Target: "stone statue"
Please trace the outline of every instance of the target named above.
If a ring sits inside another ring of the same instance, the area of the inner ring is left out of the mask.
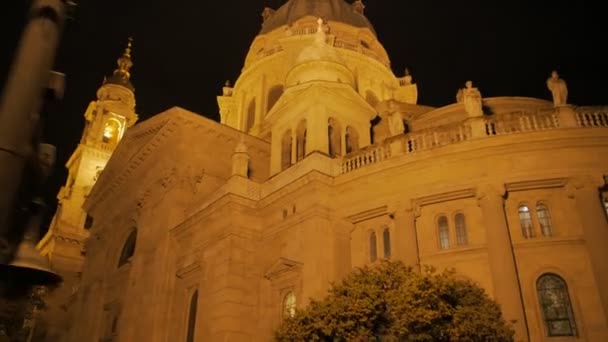
[[[275,10],[271,9],[273,8],[265,7],[262,12],[263,22],[265,22],[271,18],[275,13]]]
[[[362,1],[363,0],[356,0],[352,3],[352,7],[355,12],[363,15],[364,13],[365,6]]]
[[[407,85],[411,85],[412,83],[412,77],[410,72],[408,68],[405,69],[404,84]]]
[[[547,80],[547,88],[551,91],[553,99],[554,106],[563,106],[567,104],[567,96],[568,94],[566,82],[563,79],[559,78],[557,71],[552,71],[551,76]]]
[[[410,104],[417,104],[418,92],[417,85],[413,83],[412,78],[410,71],[406,67],[404,77],[399,79],[399,86],[394,93],[394,97],[399,101]]]
[[[465,108],[466,113],[471,117],[481,116],[483,115],[482,104],[482,97],[480,91],[475,86],[474,88],[471,80],[465,82],[465,88],[460,89],[457,94],[456,98],[458,103],[463,103]]]

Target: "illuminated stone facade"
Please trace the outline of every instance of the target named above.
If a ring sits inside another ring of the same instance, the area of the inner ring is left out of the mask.
[[[118,60],[118,67],[112,75],[106,78],[97,93],[97,100],[90,103],[85,113],[85,126],[81,140],[73,154],[66,164],[68,171],[68,179],[57,195],[58,206],[48,231],[38,245],[41,254],[48,257],[52,268],[62,276],[63,282],[61,286],[50,294],[47,299],[49,310],[43,312],[40,324],[46,328],[47,341],[55,341],[63,335],[71,322],[67,309],[73,299],[78,286],[85,253],[85,242],[89,236],[89,230],[93,223],[92,217],[88,216],[82,207],[87,197],[125,132],[130,127],[136,122],[134,89],[130,81],[131,55],[131,47],[130,42],[125,52]]]
[[[506,319],[514,325],[518,341],[550,341],[559,334],[571,341],[608,341],[608,222],[601,196],[608,170],[608,107],[554,106],[552,101],[517,97],[484,98],[468,83],[458,102],[438,109],[417,104],[418,89],[409,74],[399,78],[392,73],[387,55],[365,17],[361,2],[291,0],[277,11],[265,9],[262,33],[253,42],[242,73],[233,87],[227,84],[218,99],[222,123],[217,123],[179,108],[172,108],[129,129],[83,206],[94,221],[87,244],[83,276],[72,311],[76,322],[70,332],[71,341],[268,341],[282,317],[307,304],[309,298],[323,296],[331,281],[337,281],[354,268],[387,258],[401,260],[412,266],[431,265],[449,267],[481,284],[501,305]]]

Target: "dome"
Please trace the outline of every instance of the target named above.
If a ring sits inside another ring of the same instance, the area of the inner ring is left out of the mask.
[[[260,34],[264,34],[285,25],[289,25],[302,18],[308,16],[320,17],[327,21],[335,21],[362,28],[368,28],[375,34],[374,28],[364,15],[356,12],[351,5],[342,0],[291,0],[282,6],[264,23]]]

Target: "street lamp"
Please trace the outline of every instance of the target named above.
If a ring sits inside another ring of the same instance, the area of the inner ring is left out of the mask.
[[[55,57],[61,31],[63,27],[67,10],[75,3],[65,0],[34,0],[31,7],[15,58],[0,101],[0,266],[9,267],[17,251],[17,244],[22,240],[24,231],[32,230],[35,225],[40,229],[40,216],[42,212],[38,202],[26,197],[23,202],[18,199],[19,192],[23,190],[24,184],[33,184],[36,189],[44,179],[31,179],[26,175],[27,165],[33,161],[40,162],[39,158],[34,157],[35,153],[40,151],[36,133],[40,123],[39,112],[42,106],[43,94],[49,87],[49,83],[62,85],[62,81],[56,82],[56,74],[50,73]],[[27,214],[35,215],[26,219],[26,224],[18,221],[17,209],[25,203],[29,203]],[[39,171],[43,163],[32,169]],[[49,151],[48,145],[41,150]]]

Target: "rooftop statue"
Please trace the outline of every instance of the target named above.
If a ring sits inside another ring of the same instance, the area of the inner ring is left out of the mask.
[[[547,80],[547,88],[551,91],[553,99],[554,106],[563,106],[567,104],[567,98],[568,92],[566,83],[563,79],[559,78],[557,71],[553,70],[550,76]]]
[[[458,92],[456,97],[458,103],[463,103],[467,114],[472,117],[481,116],[483,115],[482,104],[482,97],[480,91],[475,86],[474,88],[471,80],[465,82],[465,88],[461,88]]]

